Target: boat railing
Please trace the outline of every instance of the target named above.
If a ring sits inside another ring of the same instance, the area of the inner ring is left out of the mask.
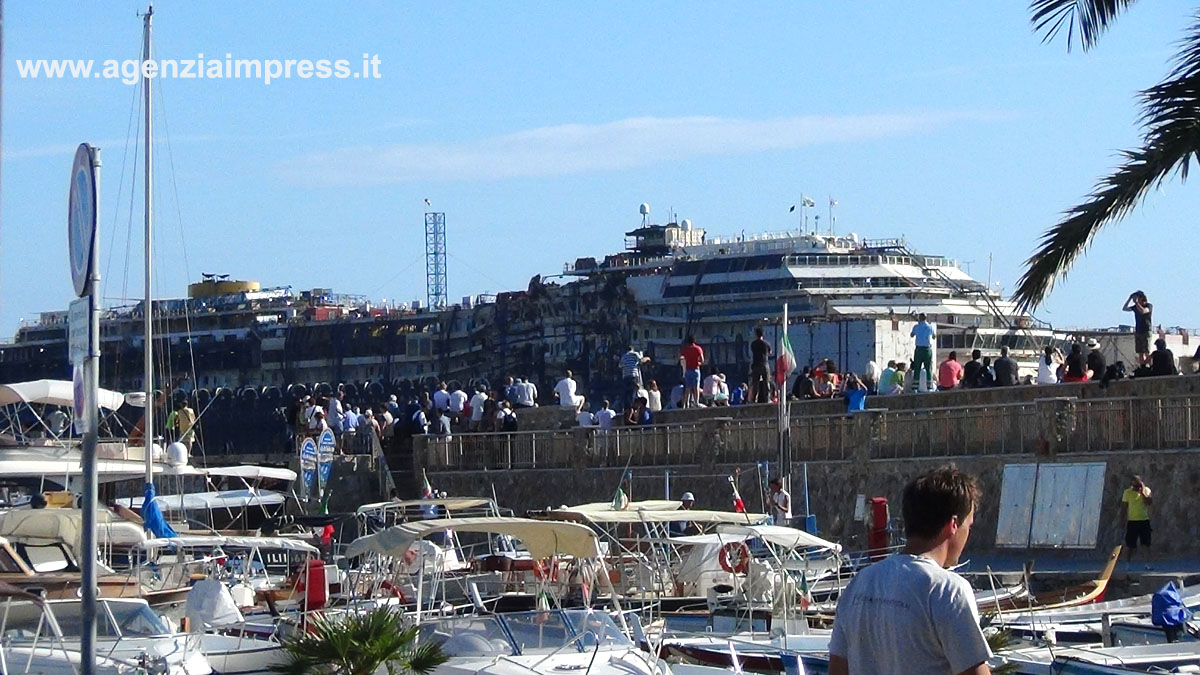
[[[1166,451],[1200,448],[1200,393],[1091,398],[1052,397],[1052,388],[1043,387],[1049,397],[1017,402],[911,409],[871,409],[853,414],[793,416],[789,421],[792,461],[855,461],[882,459],[1140,451]],[[443,439],[426,437],[423,456],[426,469],[442,471],[555,469],[614,466],[668,466],[712,463],[752,464],[777,458],[778,426],[775,419],[736,419],[715,417],[683,423],[602,429],[577,427],[565,430],[459,434]],[[886,405],[888,397],[871,397],[870,405]]]

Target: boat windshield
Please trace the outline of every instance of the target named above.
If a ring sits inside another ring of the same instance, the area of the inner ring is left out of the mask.
[[[161,618],[143,602],[116,602],[101,600],[96,625],[97,635],[103,638],[152,636],[172,633]],[[29,602],[0,603],[0,617],[3,617],[4,638],[17,640],[30,639],[40,632],[43,637],[51,634],[49,624],[44,621],[41,607]],[[69,601],[51,601],[48,606],[60,628],[65,639],[78,639],[82,636],[81,602]]]
[[[559,648],[577,634],[572,626],[568,624],[564,613],[560,610],[534,610],[536,611],[506,613],[502,615],[503,621],[522,654],[549,652]]]
[[[609,615],[601,611],[585,609],[561,610],[560,609],[504,613],[499,615],[453,617],[422,624],[420,631],[420,642],[437,641],[449,656],[488,656],[547,653],[562,648],[571,638],[584,634],[566,650],[584,651],[596,648],[628,647],[633,646]]]
[[[564,611],[576,632],[582,632],[581,645],[584,649],[592,649],[599,643],[603,649],[617,647],[625,648],[634,646],[632,642],[620,629],[608,613],[592,609],[570,609]]]
[[[445,619],[421,625],[419,641],[422,645],[429,641],[439,643],[446,654],[451,657],[512,655],[514,650],[505,630],[497,616],[465,616]]]

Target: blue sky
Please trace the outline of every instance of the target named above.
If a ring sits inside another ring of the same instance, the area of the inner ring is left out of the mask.
[[[969,261],[972,275],[995,280],[1010,292],[1039,236],[1117,162],[1116,152],[1138,143],[1136,93],[1164,77],[1190,8],[1172,3],[1136,4],[1090,53],[1040,41],[1021,3],[915,3],[881,9],[849,3],[585,2],[190,3],[168,0],[155,5],[156,47],[159,58],[223,57],[361,60],[362,53],[379,54],[381,80],[158,80],[156,207],[159,297],[180,297],[201,272],[406,301],[424,297],[423,198],[447,214],[450,297],[523,288],[533,274],[553,274],[578,257],[616,252],[625,231],[639,225],[638,204],[649,201],[660,223],[671,209],[716,235],[795,228],[789,207],[807,193],[827,221],[826,199],[835,197],[838,228],[872,238],[906,236],[916,249]],[[135,89],[118,81],[18,79],[14,60],[31,58],[128,59],[139,53],[142,2],[76,3],[11,0],[5,6],[2,190],[0,200],[0,337],[43,310],[64,309],[72,296],[66,253],[66,195],[73,146],[86,140],[103,147],[101,284],[109,306],[141,295],[140,195],[130,203],[134,165],[129,123]],[[1200,191],[1175,179],[1156,191],[1134,215],[1106,229],[1037,315],[1059,326],[1108,326],[1130,321],[1119,305],[1136,287],[1147,291],[1163,326],[1200,326],[1179,261],[1186,258]]]

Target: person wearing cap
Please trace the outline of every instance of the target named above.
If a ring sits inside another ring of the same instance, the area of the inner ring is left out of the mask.
[[[676,536],[684,536],[684,535],[698,532],[698,528],[690,521],[671,521],[668,526],[669,534]],[[694,495],[689,491],[682,494],[681,499],[681,504],[678,510],[691,510],[694,503]]]
[[[1167,348],[1165,339],[1160,338],[1155,341],[1155,351],[1150,354],[1150,376],[1178,375],[1179,372],[1175,358],[1172,351]]]
[[[1088,338],[1086,345],[1088,349],[1086,360],[1088,370],[1091,371],[1091,380],[1098,381],[1103,377],[1107,369],[1107,363],[1105,358],[1101,351],[1099,342],[1094,338]]]

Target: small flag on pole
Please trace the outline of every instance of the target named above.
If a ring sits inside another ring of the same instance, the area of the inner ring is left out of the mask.
[[[743,500],[737,488],[735,480],[732,475],[727,477],[733,493],[734,507],[736,513],[745,513],[746,511]]]
[[[838,206],[838,201],[831,197],[829,199],[829,203],[830,207]]]
[[[806,207],[815,207],[815,201],[807,196],[803,196],[803,205]]]
[[[628,508],[629,504],[629,500],[622,488],[618,487],[611,505],[613,510],[624,510]]]
[[[786,326],[784,326],[782,332],[780,343],[780,350],[776,360],[776,379],[781,389],[788,377],[795,369],[797,364],[790,342]]]
[[[809,585],[807,580],[806,573],[802,571],[800,590],[801,598],[801,609],[806,611],[813,602],[813,599]]]
[[[429,499],[433,497],[433,490],[431,486],[425,473],[424,469],[422,469],[423,484],[422,489],[422,498]]]

